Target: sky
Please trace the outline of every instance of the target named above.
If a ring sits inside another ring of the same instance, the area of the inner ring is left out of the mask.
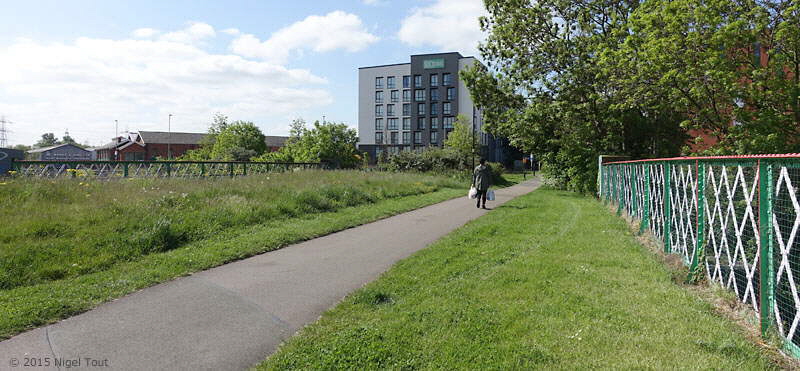
[[[477,55],[477,45],[485,36],[478,25],[478,17],[485,14],[481,0],[244,0],[240,1],[158,0],[119,1],[115,0],[0,0],[0,116],[12,123],[6,125],[9,145],[36,143],[43,133],[51,132],[61,138],[66,131],[79,142],[94,145],[106,144],[116,135],[115,119],[121,132],[143,130],[167,131],[169,125],[174,132],[206,132],[214,112],[224,113],[232,120],[253,121],[267,135],[287,135],[289,122],[300,117],[310,123],[323,118],[357,127],[358,67],[407,62],[411,54],[457,51],[466,56]]]

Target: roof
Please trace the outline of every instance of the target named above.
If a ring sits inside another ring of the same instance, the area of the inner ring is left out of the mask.
[[[62,144],[53,146],[38,148],[37,149],[29,150],[28,153],[39,153],[48,151],[63,147],[68,146],[74,147],[84,151],[89,152],[91,151],[89,151],[76,145],[69,143],[66,143]]]
[[[138,134],[144,144],[154,143],[185,144],[200,144],[201,142],[208,134],[202,133],[161,132],[156,131],[139,131]]]
[[[286,136],[265,136],[265,142],[267,146],[272,147],[281,147],[285,145],[285,142],[290,138]]]

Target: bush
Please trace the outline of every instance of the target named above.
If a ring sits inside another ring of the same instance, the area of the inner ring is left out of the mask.
[[[397,171],[417,171],[421,172],[438,171],[436,172],[458,169],[460,163],[457,152],[450,149],[430,148],[419,152],[413,151],[404,151],[388,157],[386,167],[388,170]]]

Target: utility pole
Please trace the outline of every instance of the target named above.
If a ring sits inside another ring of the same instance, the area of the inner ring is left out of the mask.
[[[171,147],[171,117],[174,115],[170,114],[169,113],[168,120],[168,160],[171,160],[172,158]]]
[[[12,122],[6,120],[4,116],[0,116],[0,148],[6,148],[8,145],[8,136],[7,138],[8,129],[6,128],[6,124],[11,124]]]

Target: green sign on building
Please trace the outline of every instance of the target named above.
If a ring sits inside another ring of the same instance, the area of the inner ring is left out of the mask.
[[[435,69],[444,68],[445,66],[444,59],[442,58],[439,58],[435,59],[427,59],[423,61],[423,68],[426,69]]]

